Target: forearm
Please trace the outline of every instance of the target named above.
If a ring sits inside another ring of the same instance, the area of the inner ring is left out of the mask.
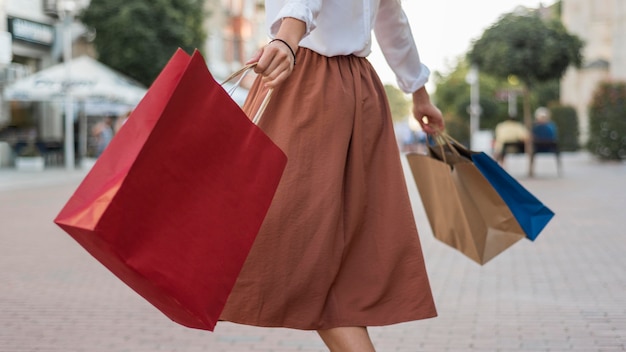
[[[304,22],[294,18],[288,17],[282,20],[280,27],[275,37],[281,39],[288,43],[294,52],[297,51],[298,46],[300,41],[303,37],[305,33],[306,29],[306,25]]]
[[[286,17],[280,23],[280,27],[275,36],[275,38],[280,40],[273,41],[264,47],[257,56],[249,62],[257,62],[255,72],[262,75],[266,87],[273,88],[277,86],[285,80],[291,73],[296,63],[296,53],[300,41],[305,33],[306,27],[304,22],[294,18]]]

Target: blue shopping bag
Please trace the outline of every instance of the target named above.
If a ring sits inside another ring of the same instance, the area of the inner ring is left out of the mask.
[[[536,239],[539,234],[553,217],[554,213],[538,199],[525,188],[514,178],[498,165],[496,161],[483,152],[471,154],[471,158],[474,164],[494,188],[509,208],[528,238],[533,241]]]

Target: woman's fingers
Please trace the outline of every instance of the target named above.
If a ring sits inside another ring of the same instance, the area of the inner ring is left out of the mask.
[[[414,106],[414,115],[424,131],[429,134],[435,134],[443,132],[445,128],[445,125],[441,111],[435,106],[429,102]]]
[[[265,46],[261,51],[255,68],[255,72],[263,76],[263,81],[267,87],[274,88],[285,80],[291,73],[294,66],[292,54],[284,44],[280,42],[273,42]]]

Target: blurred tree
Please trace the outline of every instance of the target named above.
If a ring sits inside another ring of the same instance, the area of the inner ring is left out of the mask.
[[[552,105],[558,105],[560,101],[560,79],[553,79],[542,82],[539,82],[533,87],[531,101],[531,105],[536,107],[543,106],[548,107]]]
[[[386,94],[388,98],[392,115],[393,121],[406,121],[407,116],[411,115],[412,100],[409,99],[406,94],[396,87],[389,84],[385,84],[384,87]]]
[[[460,142],[469,144],[469,122],[470,116],[468,110],[470,103],[470,86],[465,80],[468,70],[468,62],[460,60],[450,72],[445,74],[438,72],[433,73],[436,89],[433,96],[436,103],[443,113],[447,124],[447,132]],[[505,80],[481,72],[479,76],[481,116],[479,129],[484,130],[494,130],[497,123],[506,120],[509,114],[509,95],[519,91],[518,82],[512,77]],[[560,90],[560,81],[555,79],[544,82],[538,82],[531,93],[531,101],[534,106],[551,106],[558,105]],[[522,111],[522,105],[517,97],[513,101],[515,111]]]
[[[561,78],[570,64],[581,67],[583,42],[577,37],[568,33],[560,21],[555,19],[542,20],[536,12],[529,12],[524,14],[510,13],[503,16],[476,41],[468,54],[469,61],[477,65],[481,71],[502,79],[506,79],[512,75],[518,78],[522,86],[524,120],[527,127],[531,128],[532,124],[530,91],[539,83]],[[531,150],[532,145],[530,140],[526,150]]]
[[[607,160],[626,160],[626,82],[601,82],[596,89],[590,108],[589,124],[589,135],[588,148],[590,152],[602,159]]]
[[[190,53],[195,49],[203,46],[206,35],[203,26],[204,16],[204,0],[91,0],[90,6],[81,15],[81,19],[84,24],[95,29],[97,34],[94,43],[100,61],[146,85],[150,85],[179,46]]]
[[[469,145],[469,123],[470,117],[468,109],[470,102],[470,87],[466,80],[468,69],[467,61],[459,61],[456,67],[448,74],[435,73],[434,78],[436,85],[434,99],[437,105],[442,111],[446,120],[447,132],[456,139],[461,142]],[[481,105],[480,130],[493,130],[498,122],[507,118],[508,109],[507,91],[514,88],[507,82],[482,73],[479,75],[480,95],[479,105]]]
[[[580,148],[578,142],[580,134],[578,116],[575,108],[571,106],[554,105],[550,107],[552,118],[557,127],[559,142],[559,147],[560,151],[576,151]]]

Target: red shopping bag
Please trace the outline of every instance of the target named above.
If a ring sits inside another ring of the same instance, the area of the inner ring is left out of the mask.
[[[240,109],[210,74],[201,55],[197,51],[191,57],[180,49],[170,60],[124,125],[54,221],[115,275],[175,322],[194,328],[213,330],[268,209],[286,163],[286,156]]]

